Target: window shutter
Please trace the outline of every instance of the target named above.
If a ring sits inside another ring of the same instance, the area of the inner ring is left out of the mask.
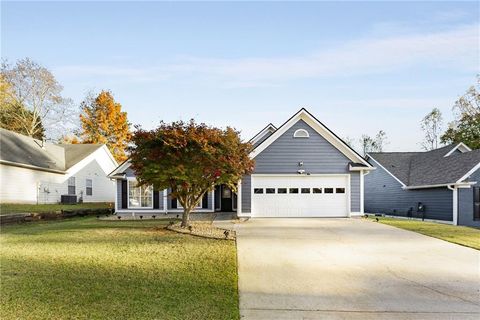
[[[171,207],[172,209],[176,209],[177,207],[177,199],[171,199]]]
[[[128,181],[126,180],[122,180],[122,184],[121,201],[121,208],[123,209],[127,209],[128,207],[128,192],[127,185]]]
[[[202,208],[204,209],[208,209],[208,192],[207,192],[203,195],[202,202]]]
[[[160,199],[159,194],[160,192],[156,190],[154,190],[153,195],[153,208],[155,209],[159,209]]]

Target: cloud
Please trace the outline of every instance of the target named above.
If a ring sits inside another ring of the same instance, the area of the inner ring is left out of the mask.
[[[177,79],[184,81],[196,81],[200,80],[204,83],[212,82],[223,87],[244,87],[273,86],[289,81],[303,79],[370,75],[392,72],[411,67],[428,67],[438,69],[452,69],[477,73],[478,65],[479,24],[461,26],[447,31],[382,37],[368,37],[350,41],[336,47],[320,48],[315,52],[302,56],[267,58],[256,57],[244,58],[217,58],[183,57],[177,58],[176,62],[147,67],[83,66],[69,66],[57,68],[56,71],[65,76],[124,77],[133,81],[157,81]]]

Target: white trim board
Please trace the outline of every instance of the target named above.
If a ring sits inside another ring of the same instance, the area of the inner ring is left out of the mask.
[[[253,159],[281,136],[289,129],[300,120],[302,120],[306,123],[349,159],[354,162],[358,162],[364,164],[369,168],[372,167],[367,161],[360,156],[347,145],[337,137],[326,127],[311,115],[306,109],[303,108],[292,117],[250,153],[250,157]]]
[[[263,129],[248,141],[253,144],[254,144],[258,141],[268,132],[275,132],[277,129],[274,125],[270,123]]]
[[[403,188],[407,188],[407,186],[399,179],[395,176],[388,170],[377,161],[369,154],[366,155],[371,159],[381,168],[385,171],[398,182],[402,185]]]
[[[460,183],[466,179],[476,171],[480,169],[480,162],[470,170],[463,176],[456,182],[459,183]]]
[[[127,159],[109,174],[107,175],[110,177],[112,177],[118,173],[123,171],[130,167],[131,163],[130,159]]]
[[[449,156],[458,149],[459,150],[463,153],[466,152],[472,151],[472,149],[470,148],[462,142],[460,142],[446,154],[445,153],[444,157],[448,157]]]

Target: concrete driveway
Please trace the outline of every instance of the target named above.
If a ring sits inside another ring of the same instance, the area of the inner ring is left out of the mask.
[[[479,251],[400,229],[361,219],[254,219],[237,226],[237,236],[239,275],[240,311],[242,319],[480,319],[480,278]]]

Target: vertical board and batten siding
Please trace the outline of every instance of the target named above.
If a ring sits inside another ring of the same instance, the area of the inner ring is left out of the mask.
[[[241,189],[241,209],[242,213],[251,213],[251,175],[245,175],[247,176],[243,176],[241,183],[242,184]]]
[[[209,210],[213,211],[214,210],[213,207],[214,207],[213,198],[214,191],[208,193],[208,208],[204,209],[206,208],[197,209],[200,210]],[[180,209],[172,208],[172,199],[170,195],[170,189],[168,189],[167,192],[167,210],[182,210]],[[202,205],[202,203],[199,204]]]
[[[372,213],[379,213],[391,215],[406,216],[409,208],[413,207],[413,216],[418,217],[416,210],[418,202],[422,202],[425,206],[425,218],[437,220],[452,221],[453,217],[453,193],[445,187],[441,188],[435,188],[411,190],[406,190],[402,189],[402,185],[381,167],[377,165],[375,161],[370,160],[370,163],[377,168],[364,177],[364,186],[365,212]]]
[[[302,169],[311,174],[351,174],[351,180],[350,189],[351,195],[351,212],[360,212],[360,177],[358,172],[353,173],[349,171],[349,163],[352,161],[349,159],[322,136],[301,119],[281,136],[255,157],[255,167],[254,174],[296,174],[298,169]],[[242,180],[242,213],[251,213],[251,176],[244,176]],[[305,129],[309,134],[309,138],[293,138],[294,132],[299,129]],[[298,162],[303,162],[303,166],[299,167]]]
[[[468,180],[478,182],[470,188],[466,189],[462,188],[458,189],[458,224],[467,226],[480,227],[480,220],[474,220],[474,187],[480,187],[480,168],[470,176]]]
[[[116,197],[117,209],[120,211],[130,210],[133,211],[144,211],[153,210],[151,209],[138,209],[140,208],[133,209],[123,208],[122,205],[122,199],[123,201],[122,194],[122,182],[127,180],[117,179],[116,182],[117,187],[116,188]],[[163,203],[164,197],[164,192],[162,191],[158,191],[159,195],[159,197],[158,208],[153,209],[156,210],[164,210],[164,201]],[[128,199],[127,202],[128,204]]]
[[[350,176],[350,184],[351,196],[350,200],[351,206],[350,211],[353,212],[359,212],[361,211],[361,207],[360,203],[361,199],[360,194],[360,172],[352,172]]]
[[[116,192],[117,209],[120,211],[138,211],[147,212],[152,209],[130,209],[122,208],[122,180],[118,178],[117,183],[117,194]],[[164,194],[163,190],[159,192],[159,208],[154,209],[152,210],[165,210],[164,205]],[[213,192],[209,192],[208,197],[208,208],[202,210],[209,210],[213,211]],[[178,210],[172,207],[170,193],[167,189],[167,211],[172,210]],[[129,168],[124,172],[128,178],[134,178],[135,174],[133,170]],[[180,210],[182,209],[177,209]]]

